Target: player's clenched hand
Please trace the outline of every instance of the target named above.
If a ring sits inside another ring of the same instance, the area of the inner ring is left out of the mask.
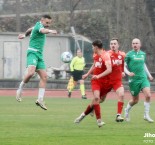
[[[24,39],[25,38],[25,34],[19,34],[18,37],[18,39]]]
[[[129,75],[129,76],[133,77],[131,76],[135,76],[136,75],[132,72],[130,72]]]
[[[57,34],[57,31],[55,30],[49,30],[49,33],[56,34]]]
[[[122,73],[122,77],[125,77],[125,73],[123,71]]]
[[[98,79],[99,78],[98,75],[92,75],[92,79]]]
[[[82,77],[82,79],[86,79],[88,76],[88,74],[84,74]]]
[[[154,79],[151,75],[149,78],[150,81],[153,81]]]

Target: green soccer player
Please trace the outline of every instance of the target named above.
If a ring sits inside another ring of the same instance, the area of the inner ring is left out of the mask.
[[[140,50],[141,46],[141,41],[138,39],[136,38],[132,40],[132,46],[133,50],[129,51],[126,55],[125,60],[125,73],[129,75],[129,86],[132,97],[132,98],[128,103],[126,108],[125,109],[125,120],[128,121],[130,120],[129,116],[129,112],[132,107],[139,102],[139,95],[140,91],[142,91],[145,97],[144,108],[144,120],[148,121],[149,122],[154,122],[154,120],[152,120],[149,114],[150,108],[151,93],[150,90],[150,83],[147,77],[151,80],[152,82],[153,78],[148,70],[146,65],[145,62],[146,58],[146,54],[142,51]]]
[[[43,57],[43,53],[46,36],[46,34],[51,33],[56,34],[57,32],[56,30],[52,30],[48,29],[52,22],[52,18],[48,15],[44,15],[40,18],[42,19],[36,23],[34,27],[28,29],[25,34],[21,34],[17,37],[20,39],[22,39],[29,35],[31,33],[30,37],[29,46],[27,50],[27,64],[28,72],[24,77],[21,83],[20,84],[18,89],[16,93],[16,100],[20,102],[21,100],[22,102],[22,90],[26,83],[28,83],[32,76],[37,72],[40,77],[39,89],[38,98],[36,101],[36,105],[40,106],[42,109],[47,110],[47,108],[44,103],[43,101],[45,90],[47,79],[47,75],[45,69],[45,65]]]

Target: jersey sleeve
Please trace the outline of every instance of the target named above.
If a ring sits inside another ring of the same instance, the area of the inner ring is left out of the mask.
[[[122,65],[122,72],[124,72],[124,68],[125,58],[126,55],[125,52],[121,52],[122,58],[123,56]]]
[[[41,23],[39,24],[38,25],[37,29],[41,34],[40,30],[41,32],[41,29],[44,29],[44,27]]]
[[[130,60],[130,55],[131,54],[127,53],[124,60],[125,60],[125,62],[128,66],[128,64]]]
[[[121,52],[121,54],[123,57],[124,59],[126,55],[125,52]]]
[[[144,53],[144,62],[146,62],[146,53]]]
[[[104,61],[105,61],[105,65],[111,65],[111,59],[109,53],[106,52],[105,54],[101,56]]]

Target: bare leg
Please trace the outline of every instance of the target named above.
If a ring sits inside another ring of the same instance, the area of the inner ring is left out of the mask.
[[[134,105],[138,103],[139,99],[139,95],[137,96],[132,96],[132,98],[128,103],[125,109],[125,119],[126,121],[130,121],[129,112]]]
[[[36,105],[39,105],[42,109],[47,110],[47,108],[44,103],[43,101],[44,97],[46,84],[47,80],[47,74],[45,70],[38,70],[37,73],[39,74],[40,78],[39,87],[38,98],[36,102]]]
[[[143,92],[145,97],[144,108],[144,119],[147,121],[152,123],[153,122],[155,121],[153,120],[152,120],[149,114],[150,110],[150,106],[151,96],[150,88],[148,87],[145,88],[141,91]]]
[[[35,73],[36,67],[34,66],[29,66],[28,69],[28,71],[26,75],[25,75],[23,80],[20,84],[18,89],[16,93],[16,100],[20,102],[22,101],[22,93],[23,87],[24,87],[26,83],[28,83],[31,78]]]

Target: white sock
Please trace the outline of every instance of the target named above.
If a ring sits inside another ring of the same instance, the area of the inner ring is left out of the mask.
[[[39,88],[38,99],[39,100],[43,101],[44,96],[45,92],[45,88]]]
[[[25,87],[25,83],[22,81],[19,86],[19,90],[21,90],[22,92],[24,85]]]
[[[126,108],[128,112],[129,112],[132,107],[128,101],[128,103]]]
[[[149,115],[150,107],[150,102],[144,102],[144,109],[145,115]]]

